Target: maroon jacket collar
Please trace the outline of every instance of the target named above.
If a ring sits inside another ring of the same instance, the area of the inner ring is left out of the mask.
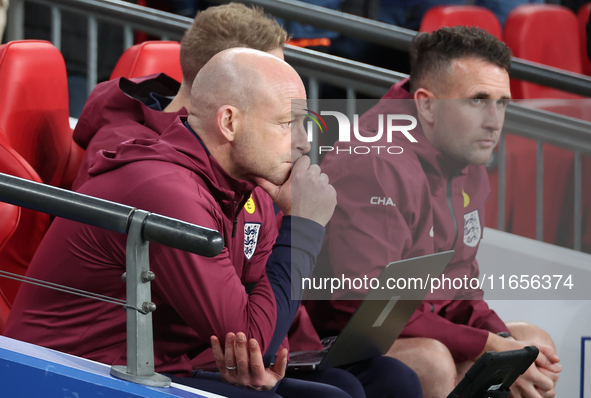
[[[250,182],[234,178],[228,174],[216,160],[208,152],[197,135],[184,126],[185,117],[180,117],[157,139],[139,139],[127,141],[119,145],[115,152],[107,151],[98,152],[95,163],[89,170],[89,174],[96,176],[133,162],[148,160],[158,160],[177,164],[194,172],[201,177],[217,200],[228,204],[237,204],[247,200],[256,185]]]
[[[142,102],[153,92],[166,96],[175,95],[178,91],[180,84],[163,73],[139,78],[129,79],[121,78],[101,83],[94,89],[81,115],[77,126],[73,134],[74,141],[84,149],[88,147],[92,139],[102,128],[120,120],[132,121],[144,124],[150,129],[162,132],[168,127],[177,116],[187,115],[187,110],[183,108],[175,113],[165,113],[149,108]]]

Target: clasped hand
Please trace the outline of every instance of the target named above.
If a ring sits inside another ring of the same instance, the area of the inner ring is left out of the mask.
[[[250,339],[248,342],[244,333],[240,332],[236,334],[230,332],[226,335],[225,344],[225,350],[222,350],[221,344],[219,340],[216,336],[211,336],[211,344],[216,364],[224,382],[237,386],[262,391],[266,391],[272,388],[284,377],[287,363],[287,350],[283,349],[279,351],[276,362],[270,368],[265,368],[260,347],[258,343],[255,339]]]

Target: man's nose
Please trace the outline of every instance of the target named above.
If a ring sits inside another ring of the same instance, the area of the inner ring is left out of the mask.
[[[503,126],[505,114],[505,109],[503,105],[498,104],[496,100],[488,100],[491,101],[487,104],[485,117],[483,123],[483,128],[493,131],[500,131]]]
[[[311,144],[308,140],[307,133],[304,128],[303,123],[298,123],[293,126],[291,133],[292,135],[292,149],[296,150],[302,154],[308,153],[311,149]]]

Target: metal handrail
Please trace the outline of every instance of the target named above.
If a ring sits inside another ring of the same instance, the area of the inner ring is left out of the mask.
[[[257,5],[276,16],[338,32],[342,34],[407,52],[411,41],[417,32],[392,25],[332,10],[295,0],[239,0],[243,3]],[[37,3],[52,6],[57,5],[69,12],[80,14],[91,13],[104,21],[130,26],[135,29],[140,29],[148,33],[180,41],[186,29],[190,26],[192,19],[118,0],[29,0]],[[591,78],[585,76],[514,57],[510,72],[511,77],[589,97],[591,97]],[[8,28],[8,40],[22,39],[23,35],[16,22],[11,22]],[[11,7],[18,8],[22,0],[13,0]],[[227,0],[213,0],[220,3],[227,3]],[[14,15],[20,15],[16,10]]]
[[[324,82],[336,85],[341,87],[345,86],[378,98],[384,95],[392,85],[409,76],[405,74],[366,64],[294,46],[286,45],[284,49],[285,60],[297,70],[301,74],[308,77],[312,76]]]
[[[133,207],[105,200],[63,189],[0,173],[0,201],[46,213],[53,215],[121,233],[127,233],[133,214],[137,209]],[[223,239],[219,232],[214,230],[192,224],[160,215],[151,213],[145,220],[142,237],[146,240],[204,256],[211,257],[218,255],[224,247]]]
[[[286,60],[298,70],[304,70],[306,76],[312,76],[324,81],[339,83],[341,85],[364,86],[364,92],[375,90],[377,95],[381,96],[394,84],[403,79],[408,77],[408,75],[317,52],[296,47],[288,46],[284,51]],[[510,103],[507,108],[504,128],[508,131],[529,138],[573,150],[578,150],[591,155],[591,122],[574,118],[543,110],[532,108],[516,103]]]
[[[97,57],[96,20],[101,19],[111,23],[120,24],[124,26],[125,47],[132,46],[132,27],[163,38],[178,40],[191,23],[192,19],[116,0],[26,0],[50,6],[53,15],[58,16],[60,9],[87,16],[89,21],[88,73],[89,93],[96,83],[96,61]],[[358,92],[375,97],[382,97],[392,85],[407,75],[317,52],[290,46],[285,46],[285,60],[293,65],[300,74],[308,79],[308,89],[309,109],[315,109],[319,96],[320,82],[330,83],[338,87],[346,87],[348,99],[355,99]],[[575,249],[581,250],[581,218],[582,154],[589,154],[589,133],[591,124],[556,114],[518,106],[511,104],[507,109],[505,128],[512,133],[538,140],[539,144],[545,142],[575,150],[575,216]],[[279,16],[310,23],[323,21],[322,28],[328,28],[327,23],[341,23],[343,29],[354,30],[368,29],[399,44],[410,41],[415,32],[380,23],[295,1],[275,0],[245,0],[252,4],[262,5]],[[512,68],[514,77],[523,78],[522,74],[536,74],[540,80],[548,73],[560,89],[568,90],[569,86],[575,86],[573,92],[589,95],[589,78],[539,65],[531,62],[515,59]],[[10,10],[8,39],[22,39],[24,0],[12,0]],[[499,142],[499,189],[498,228],[504,231],[504,193],[505,189],[504,160],[504,138]],[[59,29],[53,25],[52,41],[59,49]],[[536,208],[537,218],[541,220],[542,202],[540,198]],[[540,183],[536,188],[538,197],[541,197],[542,188]],[[316,152],[313,141],[311,156],[314,161]],[[537,227],[537,237],[541,236],[541,222]],[[59,25],[59,18],[53,18],[55,24]],[[353,108],[347,112],[355,113]]]
[[[224,243],[221,234],[217,231],[113,202],[0,173],[0,202],[5,202],[128,235],[126,246],[126,270],[123,276],[126,283],[126,301],[53,283],[16,275],[11,273],[0,272],[1,276],[64,292],[125,306],[127,322],[127,366],[112,366],[111,375],[129,381],[154,386],[165,387],[171,385],[169,377],[155,373],[152,315],[157,306],[151,301],[151,290],[150,283],[156,276],[149,270],[149,241],[209,257],[217,256],[223,249]]]
[[[83,15],[90,14],[101,20],[118,25],[128,25],[135,29],[141,30],[149,34],[167,37],[174,40],[180,40],[185,32],[190,26],[193,20],[189,18],[119,0],[26,0],[51,7],[57,5],[61,9],[71,13]],[[8,40],[18,40],[23,38],[23,34],[19,30],[18,22],[10,20],[7,29]],[[24,0],[16,0],[10,4],[13,9],[8,12],[15,12]]]
[[[392,25],[306,3],[296,0],[238,0],[243,3],[260,6],[268,12],[275,16],[333,31],[352,37],[381,45],[386,47],[408,52],[412,39],[418,32]],[[514,78],[585,96],[591,97],[591,78],[586,76],[574,73],[513,57],[511,64],[510,76]],[[213,0],[219,3],[228,3],[228,0]]]
[[[574,151],[579,151],[587,154],[591,154],[591,122],[557,114],[552,112],[532,108],[516,103],[510,103],[506,110],[504,129],[510,132],[545,143],[554,145]]]

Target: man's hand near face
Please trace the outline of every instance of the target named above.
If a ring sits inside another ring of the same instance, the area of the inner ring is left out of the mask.
[[[295,163],[287,180],[283,185],[278,186],[264,179],[257,179],[257,184],[269,194],[273,200],[285,215],[291,215],[309,219],[325,226],[332,216],[336,203],[336,191],[329,183],[328,176],[321,172],[319,165],[311,165],[309,156],[301,156]]]

